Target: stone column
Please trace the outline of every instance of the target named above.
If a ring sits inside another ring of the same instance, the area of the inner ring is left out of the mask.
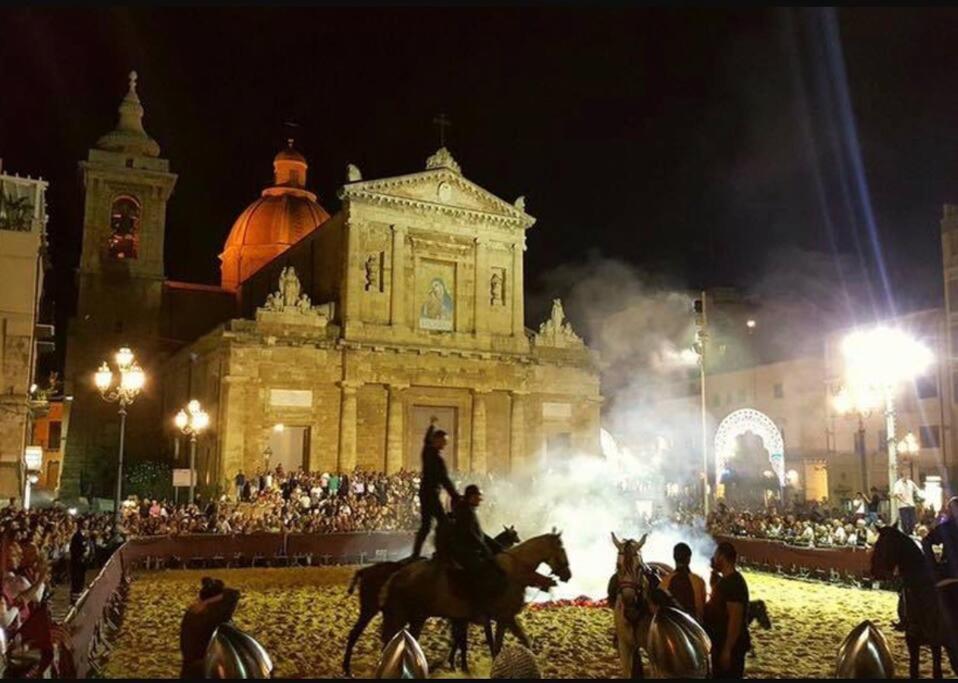
[[[476,473],[485,473],[487,469],[487,433],[486,402],[485,395],[487,390],[474,389],[472,393],[472,453],[470,461],[471,466],[470,471]]]
[[[357,428],[357,390],[363,384],[359,382],[340,381],[341,393],[340,430],[338,469],[341,473],[352,472],[356,465]]]
[[[513,336],[520,337],[524,336],[524,311],[523,288],[523,254],[525,247],[524,238],[513,245],[513,262],[511,283],[507,277],[506,287],[511,287],[513,332]]]
[[[220,407],[216,428],[219,439],[221,470],[220,474],[230,480],[241,467],[248,473],[258,470],[259,463],[251,449],[256,449],[256,444],[247,445],[245,437],[248,418],[246,414],[247,406],[257,406],[256,400],[251,400],[247,388],[249,384],[247,376],[227,375],[223,378],[220,390]]]
[[[476,238],[474,242],[475,255],[474,264],[474,280],[475,284],[474,299],[474,313],[473,317],[474,323],[473,333],[478,334],[486,332],[488,328],[486,313],[489,307],[488,270],[486,266],[487,247],[484,238]]]
[[[404,446],[405,442],[404,421],[404,412],[403,391],[408,388],[408,384],[388,384],[386,455],[385,470],[388,475],[400,470],[404,463]]]
[[[405,324],[405,246],[406,230],[405,226],[392,225],[392,249],[390,295],[390,323],[395,326]]]
[[[342,295],[343,299],[343,311],[341,316],[344,327],[362,327],[360,301],[362,290],[359,275],[361,270],[359,249],[361,225],[348,216],[345,227],[346,235],[346,253],[344,278]]]
[[[518,391],[510,391],[511,403],[510,436],[510,461],[509,466],[510,472],[525,460],[525,422],[524,399],[526,392]]]

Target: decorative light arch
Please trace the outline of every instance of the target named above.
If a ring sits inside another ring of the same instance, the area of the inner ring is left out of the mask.
[[[768,416],[757,410],[748,408],[735,411],[726,416],[719,425],[714,441],[716,476],[716,485],[720,482],[722,473],[729,458],[734,455],[737,437],[750,431],[760,437],[769,453],[769,462],[781,485],[785,486],[784,443],[780,430]]]

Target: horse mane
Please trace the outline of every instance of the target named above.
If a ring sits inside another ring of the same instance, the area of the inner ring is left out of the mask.
[[[525,556],[528,552],[534,552],[541,546],[546,543],[562,543],[558,533],[546,533],[521,541],[512,547],[504,550],[495,557],[501,557],[509,561],[517,561]]]
[[[924,581],[929,578],[930,571],[923,552],[913,540],[896,527],[890,526],[883,528],[880,532],[879,544],[883,540],[891,544],[889,549],[882,548],[882,552],[873,556],[873,561],[879,557],[889,560],[893,563],[889,568],[890,569],[897,565],[903,579],[909,583],[917,580]],[[877,543],[874,551],[878,549]]]

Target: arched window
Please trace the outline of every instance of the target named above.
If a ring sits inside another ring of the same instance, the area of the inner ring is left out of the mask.
[[[128,196],[120,196],[114,200],[111,210],[111,234],[109,240],[109,253],[112,258],[120,260],[131,259],[136,259],[138,254],[139,229],[140,225],[140,204],[135,198]]]

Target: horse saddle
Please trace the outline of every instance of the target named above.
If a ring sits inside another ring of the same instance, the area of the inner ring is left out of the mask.
[[[450,556],[447,556],[440,559],[439,564],[440,570],[445,572],[448,580],[450,592],[456,597],[462,600],[469,601],[472,595],[470,576],[467,571],[463,566]]]

